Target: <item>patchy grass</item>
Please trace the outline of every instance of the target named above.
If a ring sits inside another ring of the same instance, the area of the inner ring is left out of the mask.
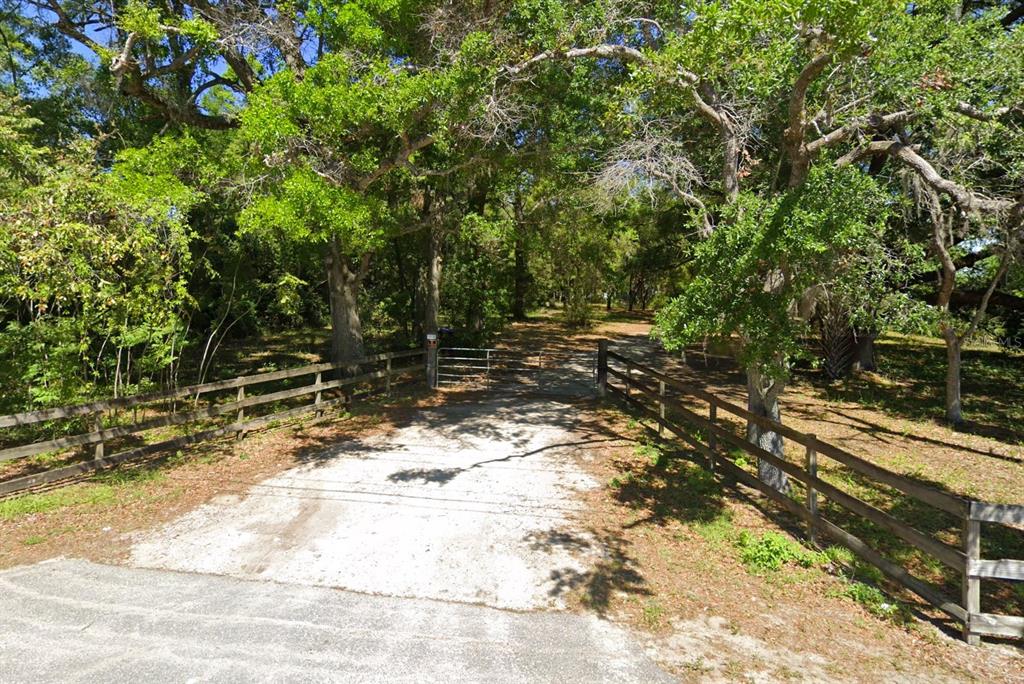
[[[115,499],[115,487],[111,485],[85,483],[48,492],[24,495],[0,501],[0,520],[13,521],[25,516],[42,513],[75,506],[109,506]]]
[[[757,536],[745,531],[738,536],[737,545],[740,550],[740,559],[749,568],[756,572],[764,573],[778,571],[786,564],[794,563],[806,568],[817,564],[824,560],[824,556],[810,551],[795,541],[778,532],[769,531]]]
[[[616,577],[630,580],[613,582],[613,590],[595,598],[587,588],[580,588],[579,608],[614,615],[651,634],[651,649],[664,666],[689,681],[695,678],[725,681],[782,681],[794,678],[813,681],[887,681],[908,675],[923,680],[1013,682],[1024,665],[1024,655],[998,649],[969,647],[956,639],[954,624],[936,621],[946,634],[921,621],[920,605],[889,593],[876,569],[859,563],[842,546],[815,550],[798,541],[801,523],[745,489],[726,486],[673,445],[659,445],[668,456],[655,464],[643,446],[651,440],[643,427],[611,408],[599,412],[620,440],[581,464],[601,480],[618,484],[588,492],[586,526],[616,553]]]
[[[827,383],[815,373],[803,376],[832,401],[852,402],[895,418],[924,423],[938,422],[943,414],[946,361],[944,344],[941,340],[917,336],[885,335],[876,342],[880,373],[858,373],[843,382]],[[990,437],[1007,444],[1024,445],[1024,356],[993,345],[970,345],[963,351],[962,390],[966,423],[959,429],[963,432]],[[907,435],[913,431],[908,425]]]

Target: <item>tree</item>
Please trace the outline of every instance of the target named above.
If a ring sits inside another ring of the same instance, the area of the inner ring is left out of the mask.
[[[98,386],[112,386],[116,396],[130,386],[144,385],[150,375],[171,365],[183,340],[183,313],[191,300],[185,287],[192,265],[186,216],[200,197],[170,174],[140,173],[135,159],[126,155],[112,172],[105,172],[94,163],[95,145],[85,141],[60,152],[34,145],[28,137],[32,122],[17,101],[0,97],[1,155],[15,154],[19,163],[7,165],[0,191],[0,303],[0,319],[5,323],[0,335],[0,369],[15,376],[3,386],[22,390],[10,394],[10,407],[69,403],[93,396]]]
[[[506,71],[510,80],[579,60],[593,60],[596,71],[613,72],[612,63],[633,69],[633,76],[613,93],[623,101],[619,121],[630,141],[608,160],[609,168],[632,170],[694,208],[698,232],[711,233],[744,217],[739,201],[744,191],[771,208],[806,183],[815,165],[897,165],[967,210],[1015,215],[1022,199],[986,199],[936,170],[909,141],[916,135],[930,141],[938,118],[959,117],[981,122],[1013,114],[1021,72],[975,78],[994,53],[1019,61],[1019,32],[988,30],[999,23],[1001,10],[963,16],[958,2],[917,3],[910,9],[897,2],[838,3],[777,1],[762,3],[709,2],[680,9],[657,6],[638,19],[635,12],[608,13],[610,20],[564,32]],[[746,352],[749,404],[760,415],[777,415],[777,374],[764,369],[785,367],[785,340],[776,347],[756,344],[757,355]],[[760,287],[749,292],[765,309],[765,329],[772,329],[772,313],[787,309],[788,297],[771,269]],[[751,422],[747,434],[781,454],[781,440]],[[666,321],[660,332],[670,342],[679,335]]]
[[[483,81],[474,56],[486,46],[481,35],[440,36],[437,22],[416,4],[322,3],[311,7],[208,3],[203,0],[174,7],[129,0],[111,12],[90,2],[61,4],[60,0],[42,0],[35,5],[67,36],[93,51],[113,77],[122,93],[137,100],[169,125],[214,130],[238,129],[238,142],[249,145],[251,163],[240,180],[252,203],[241,219],[243,232],[275,231],[280,239],[315,243],[322,248],[328,277],[335,361],[362,356],[362,332],[358,309],[359,289],[374,251],[380,249],[393,226],[380,185],[387,176],[407,169],[416,153],[434,144],[449,144],[451,130],[468,116],[465,110]],[[113,48],[99,43],[93,36],[103,30],[116,37]]]
[[[888,198],[872,180],[858,171],[831,172],[825,169],[814,169],[805,184],[769,199],[741,192],[725,222],[694,248],[693,260],[701,264],[698,274],[685,286],[683,293],[658,312],[657,322],[661,338],[668,348],[678,348],[709,338],[731,343],[734,336],[739,341],[738,356],[747,370],[748,410],[757,415],[779,421],[778,398],[786,384],[791,359],[801,354],[801,340],[808,331],[810,321],[798,311],[803,299],[811,289],[828,290],[844,278],[855,263],[863,270],[862,255],[872,253],[886,226]],[[748,426],[748,439],[772,454],[781,454],[781,438],[772,431]],[[762,460],[759,468],[760,478],[780,489],[786,488],[785,475]]]

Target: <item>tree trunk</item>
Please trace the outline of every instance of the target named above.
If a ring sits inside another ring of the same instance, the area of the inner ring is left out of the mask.
[[[441,228],[436,225],[431,225],[428,243],[428,255],[426,271],[426,285],[424,315],[424,334],[437,334],[439,326],[440,291],[442,267],[442,247],[443,237]]]
[[[960,425],[963,421],[961,399],[961,340],[953,327],[943,327],[943,336],[946,343],[947,355],[946,394],[945,400],[947,421],[954,425]]]
[[[516,321],[527,321],[526,302],[529,279],[528,270],[528,256],[524,238],[517,235],[514,251],[514,284],[512,308],[512,318]]]
[[[364,348],[358,302],[359,290],[366,262],[364,258],[364,268],[354,271],[348,258],[341,254],[337,241],[332,241],[326,261],[330,299],[332,338],[332,361],[337,363],[359,359],[364,356]]]
[[[406,319],[403,323],[403,331],[407,340],[413,341],[417,339],[414,335],[416,307],[416,301],[415,282],[409,278],[406,272],[405,260],[398,240],[393,238],[392,244],[400,288],[408,298],[408,305]]]
[[[759,369],[747,368],[748,398],[748,409],[751,413],[780,422],[780,413],[778,399],[782,386],[775,380],[766,391]],[[746,431],[749,442],[778,457],[783,458],[783,440],[780,435],[753,422],[748,421]],[[785,492],[789,490],[788,478],[785,473],[769,463],[759,459],[758,464],[758,476],[765,483],[777,490]]]
[[[861,371],[873,371],[877,370],[875,351],[875,345],[876,333],[873,331],[859,329],[855,330],[856,350],[854,369]]]
[[[514,321],[523,321],[527,320],[526,305],[529,282],[527,238],[527,228],[521,200],[517,194],[513,208],[515,213],[516,227],[514,250],[514,267],[512,317]]]

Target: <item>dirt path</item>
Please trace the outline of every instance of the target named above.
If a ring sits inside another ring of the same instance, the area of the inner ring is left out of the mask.
[[[739,559],[738,537],[779,529],[757,507],[732,490],[724,490],[683,459],[656,464],[632,421],[610,406],[572,396],[502,393],[447,394],[393,416],[385,431],[321,440],[298,456],[161,525],[131,534],[126,568],[63,560],[0,572],[0,612],[18,617],[0,626],[0,671],[18,673],[18,680],[177,679],[319,679],[373,681],[668,681],[667,670],[683,681],[1018,681],[1024,663],[1015,651],[996,647],[973,650],[927,626],[905,629],[871,615],[844,594],[849,582],[828,572],[791,565],[771,574],[752,573]],[[629,330],[638,350],[646,342]]]

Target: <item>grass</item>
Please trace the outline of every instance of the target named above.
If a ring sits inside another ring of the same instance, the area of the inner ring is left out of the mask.
[[[699,521],[692,524],[693,530],[709,544],[717,548],[733,543],[738,534],[733,522],[731,514],[727,510],[723,510],[721,514],[708,521]]]
[[[647,443],[636,446],[635,453],[639,456],[648,460],[652,466],[657,467],[664,463],[666,456],[662,448],[656,444],[650,443]]]
[[[828,400],[835,401],[849,401],[891,416],[918,422],[933,422],[942,415],[946,366],[945,347],[941,340],[926,337],[889,334],[882,337],[875,343],[883,375],[869,373],[856,375],[840,383],[814,382]],[[972,345],[963,351],[962,394],[966,423],[962,429],[996,438],[1010,444],[1024,445],[1024,354],[1008,351],[993,345]]]
[[[908,607],[899,601],[886,595],[881,588],[884,578],[880,571],[873,566],[855,561],[852,553],[843,547],[831,546],[822,551],[813,551],[779,532],[769,531],[757,536],[744,530],[735,540],[742,561],[754,574],[769,574],[781,572],[788,566],[814,571],[829,569],[844,578],[845,584],[834,595],[846,597],[861,605],[873,615],[903,626],[911,624],[912,616]],[[792,581],[801,581],[809,578],[791,573],[788,579]]]
[[[645,604],[642,610],[642,615],[644,623],[651,629],[655,629],[661,626],[665,613],[664,607],[657,600],[648,600]]]
[[[846,449],[878,465],[954,495],[1000,503],[1022,503],[1021,484],[1024,479],[1024,427],[1024,355],[991,346],[975,345],[964,351],[963,392],[967,423],[957,432],[943,424],[945,350],[941,339],[888,335],[878,341],[879,373],[861,373],[841,382],[826,383],[818,372],[800,371],[782,400],[783,422]],[[819,475],[828,482],[922,532],[958,549],[963,521],[819,455]],[[954,600],[960,593],[961,575],[887,531],[821,497],[822,514],[920,578],[932,583]],[[696,353],[690,366],[663,360],[665,372],[699,383],[733,403],[743,404],[742,373],[730,359],[720,357],[708,364]],[[992,559],[1024,559],[1024,533],[998,525],[984,525],[982,557]],[[983,581],[982,610],[1016,615],[1024,614],[1024,593],[1008,583]],[[726,454],[741,468],[752,470],[756,460],[732,448]],[[803,448],[787,439],[787,457],[796,464],[803,461]],[[720,422],[742,436],[743,423],[719,412]],[[868,579],[868,585],[891,586],[880,577]],[[805,490],[795,486],[794,497],[800,502]],[[704,411],[707,405],[693,400],[691,408]]]
[[[681,523],[684,529],[673,533],[673,542],[683,544],[696,535],[717,559],[734,559],[768,586],[778,587],[778,592],[789,592],[792,585],[822,586],[829,596],[855,602],[881,621],[906,629],[916,624],[907,605],[887,593],[888,584],[879,570],[857,560],[851,551],[842,546],[830,546],[820,550],[808,547],[781,530],[749,530],[737,525],[730,507],[721,504],[730,496],[724,483],[695,463],[667,457],[669,444],[653,444],[639,421],[633,418],[625,422],[628,434],[636,443],[631,449],[633,459],[611,478],[610,485],[616,499],[637,511],[628,526],[646,524],[662,525],[671,520]],[[639,622],[646,628],[658,631],[666,622],[666,608],[655,597],[637,601]],[[660,560],[671,567],[674,558],[665,546],[659,549]],[[714,572],[716,566],[707,563],[707,571]]]
[[[28,494],[0,501],[0,520],[9,521],[30,515],[48,512],[74,506],[102,506],[111,505],[115,500],[115,485],[86,483],[37,494]]]
[[[154,468],[136,468],[110,471],[96,475],[85,482],[40,493],[31,493],[0,500],[0,520],[11,521],[30,515],[50,512],[71,507],[102,507],[114,505],[126,494],[138,495],[141,487],[147,483],[161,480],[166,476],[163,472]],[[42,539],[31,543],[41,543]]]
[[[780,533],[772,531],[766,532],[759,536],[755,536],[744,530],[736,540],[742,562],[753,571],[762,573],[778,571],[786,564],[793,563],[805,568],[813,566],[827,560],[823,554],[811,552],[798,543]]]
[[[758,535],[736,529],[728,517],[716,512],[702,517],[688,510],[682,520],[720,554],[734,548],[740,562],[754,574],[776,577],[775,581],[786,583],[805,580],[798,574],[808,570],[825,570],[846,578],[841,595],[860,604],[873,615],[903,625],[910,621],[907,607],[884,593],[887,588],[899,595],[901,589],[891,583],[873,566],[854,562],[848,551],[832,548],[824,552],[812,551],[779,532],[771,531]],[[822,477],[852,495],[894,516],[919,530],[955,547],[959,546],[960,520],[889,487],[883,486],[847,468],[826,461],[818,471]],[[950,597],[959,597],[960,575],[929,555],[907,544],[890,532],[836,505],[827,498],[819,501],[824,515],[915,575],[938,586]],[[631,490],[650,486],[650,480],[656,472],[681,472],[681,466],[662,457],[671,447],[665,443],[656,445],[641,441],[632,451],[651,465],[641,473],[629,472],[616,476],[614,484],[621,497],[629,497]],[[983,558],[1024,558],[1024,536],[1017,531],[994,525],[986,526],[983,536]],[[1024,591],[1019,591],[1012,585],[989,581],[983,583],[983,609],[1013,615],[1024,614]],[[689,497],[695,502],[722,496],[718,483],[710,474],[694,464],[687,464],[682,470]],[[644,429],[634,417],[626,423],[638,441],[643,440]],[[754,466],[740,451],[729,454],[739,466],[746,468]],[[803,487],[796,487],[794,493],[798,501],[803,495]],[[664,510],[666,501],[653,503],[655,510]]]

